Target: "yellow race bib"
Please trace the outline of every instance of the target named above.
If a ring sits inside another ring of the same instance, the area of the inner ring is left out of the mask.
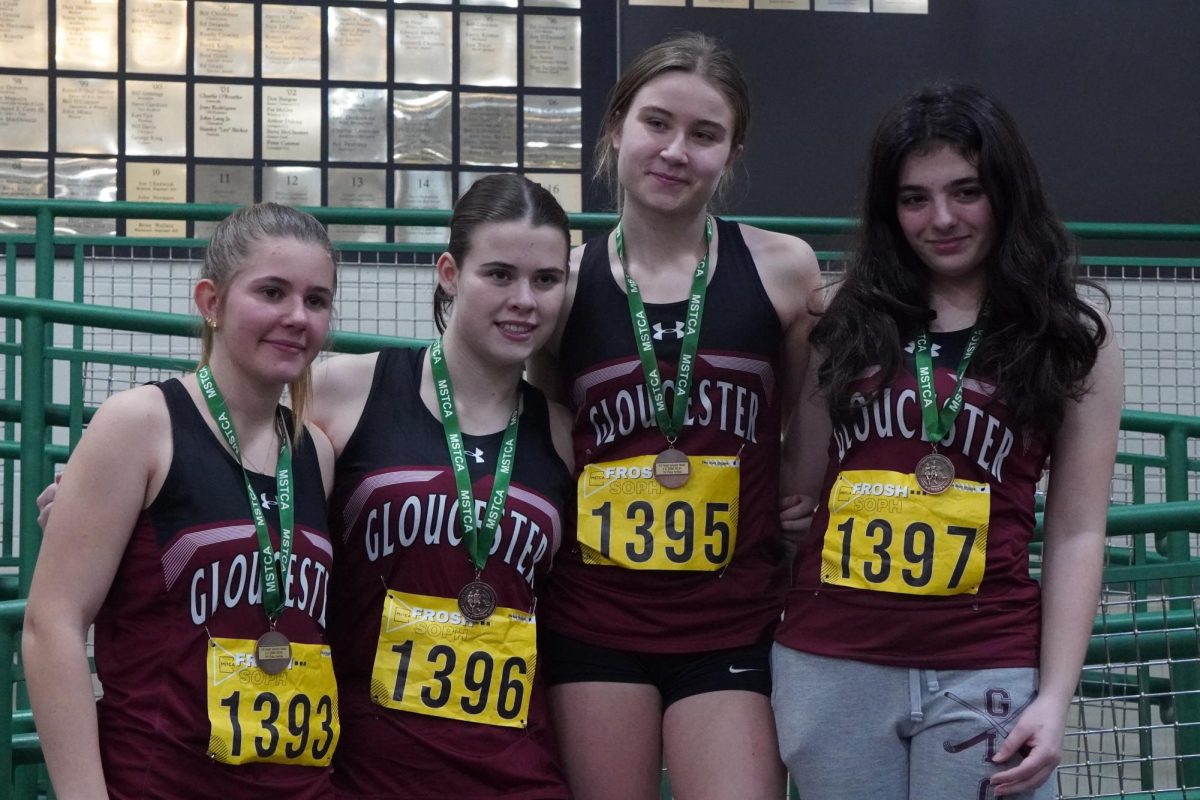
[[[276,675],[269,675],[257,667],[254,657],[255,640],[214,638],[209,640],[207,658],[207,708],[210,725],[209,755],[219,762],[233,765],[260,762],[324,767],[329,765],[340,733],[336,686],[329,646],[322,644],[291,644],[292,661],[289,667]]]
[[[829,520],[823,542],[821,580],[826,583],[863,589],[912,595],[976,594],[984,577],[990,509],[990,485],[956,478],[946,492],[934,496],[923,493],[913,475],[883,470],[841,471],[828,497]]]
[[[666,489],[653,478],[654,455],[585,465],[577,484],[578,515],[577,534],[584,563],[617,566],[637,570],[718,571],[729,564],[736,544],[739,503],[740,460],[735,456],[690,456],[691,473],[687,483],[678,489]]]
[[[510,608],[498,607],[486,621],[474,624],[462,616],[455,600],[388,590],[385,600],[380,634],[372,673],[371,694],[376,704],[398,710],[477,723],[518,728],[527,725],[530,696],[536,664],[536,617]]]

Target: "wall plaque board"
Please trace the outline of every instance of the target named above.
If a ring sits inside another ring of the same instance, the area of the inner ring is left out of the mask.
[[[57,82],[56,113],[56,149],[61,152],[100,154],[117,154],[117,131],[118,81],[110,79],[74,78],[59,78]]]
[[[550,15],[525,15],[524,20],[524,82],[526,86],[577,89],[581,87],[581,64],[580,59],[581,21],[578,16]]]
[[[329,47],[329,79],[337,81],[382,82],[387,80],[387,12],[381,9],[347,8],[329,7],[327,20]]]
[[[49,78],[42,76],[14,75],[0,75],[0,141],[5,149],[47,151],[49,134],[48,120],[49,116]]]
[[[208,165],[202,164],[194,166],[194,202],[200,204],[226,204],[247,205],[254,202],[253,167],[245,165],[234,165],[228,164]],[[196,221],[194,235],[199,238],[210,238],[217,221]]]
[[[254,7],[248,4],[199,1],[195,3],[194,67],[196,75],[249,78],[254,76]]]
[[[513,95],[479,93],[475,94],[462,93],[459,98],[459,110],[460,164],[476,166],[517,166],[517,98]]]
[[[193,148],[195,157],[212,158],[254,158],[253,124],[254,110],[254,90],[252,86],[240,84],[207,84],[197,83],[194,88],[194,115]]]
[[[288,205],[313,207],[321,205],[321,170],[315,167],[276,166],[263,168],[262,189],[262,200]]]
[[[54,198],[111,202],[117,200],[117,159],[68,158],[55,158]],[[116,235],[116,219],[58,217],[55,221],[55,234],[104,235]]]
[[[315,161],[320,159],[321,128],[312,122],[321,118],[321,90],[317,88],[275,87],[263,87],[262,96],[262,137],[261,154],[263,159]]]
[[[395,14],[394,31],[394,80],[399,83],[436,84],[448,84],[452,81],[453,25],[453,15],[449,12],[406,10],[397,10]]]
[[[131,72],[182,74],[186,72],[187,6],[186,0],[126,0],[125,16],[126,20],[125,42],[126,50],[126,71]]]
[[[125,197],[129,202],[186,203],[187,165],[175,163],[152,163],[128,162],[125,168]],[[172,237],[186,237],[186,222],[182,220],[149,220],[129,219],[126,223],[126,236]]]
[[[0,67],[9,68],[44,69],[48,67],[48,0],[0,0]]]
[[[448,209],[452,207],[451,173],[447,171],[397,170],[395,174],[395,208],[428,209]],[[447,243],[449,234],[448,228],[431,226],[396,226],[395,241],[413,243]]]
[[[459,17],[459,43],[460,49],[459,80],[461,84],[471,85],[511,87],[517,85],[517,17],[512,14],[490,14],[462,13]]]
[[[125,154],[135,156],[153,155],[164,156],[186,156],[186,84],[179,82],[138,81],[128,80],[125,84]]]
[[[56,0],[56,67],[61,70],[116,71],[118,66],[117,36],[118,32],[118,0]]]
[[[387,162],[387,91],[383,89],[349,88],[331,88],[328,92],[328,123],[329,135],[328,156],[330,161],[348,161],[382,163]]]
[[[18,158],[0,158],[0,197],[44,199],[48,197],[48,159]],[[34,217],[0,215],[0,233],[36,233],[36,226]]]
[[[394,90],[393,95],[393,161],[416,164],[450,164],[452,151],[452,93],[448,91],[414,91]]]
[[[262,77],[316,80],[321,79],[321,8],[314,6],[282,5],[263,4],[262,9]]]
[[[381,169],[344,169],[336,168],[328,170],[326,183],[328,200],[327,205],[331,207],[366,208],[386,208],[386,172]],[[386,240],[386,228],[379,226],[340,224],[331,224],[328,228],[330,237],[336,242],[382,242]]]
[[[529,168],[580,169],[582,148],[581,122],[582,106],[580,97],[550,95],[524,95],[524,143],[523,166]]]

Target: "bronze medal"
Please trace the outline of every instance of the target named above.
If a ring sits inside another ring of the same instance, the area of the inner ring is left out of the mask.
[[[915,477],[918,484],[925,493],[934,495],[943,493],[951,486],[955,477],[955,468],[948,457],[935,452],[923,456],[916,466]]]
[[[458,606],[465,617],[474,622],[480,622],[489,618],[497,607],[497,596],[495,590],[487,583],[479,580],[475,580],[465,585],[458,595]]]
[[[690,463],[687,455],[674,447],[670,447],[657,455],[654,462],[654,477],[664,487],[670,489],[676,489],[685,485],[690,477]]]
[[[255,648],[255,659],[258,667],[268,675],[276,675],[287,669],[291,662],[291,646],[288,638],[274,629],[264,634],[257,640]]]

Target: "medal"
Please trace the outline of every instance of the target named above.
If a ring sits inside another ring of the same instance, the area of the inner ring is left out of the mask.
[[[939,410],[932,357],[932,346],[928,329],[921,329],[914,338],[914,362],[917,384],[917,395],[921,411],[925,437],[934,447],[934,452],[923,456],[917,463],[914,474],[917,484],[926,494],[937,495],[949,489],[955,478],[955,468],[950,459],[936,452],[936,445],[947,436],[964,404],[963,386],[967,369],[981,341],[990,313],[990,303],[985,301],[957,367],[957,381],[954,389]]]
[[[288,668],[291,662],[291,645],[287,637],[275,630],[271,630],[262,635],[257,641],[255,647],[255,658],[257,666],[268,675],[276,675]]]
[[[497,605],[497,595],[494,589],[486,582],[479,580],[474,580],[463,587],[458,596],[458,606],[465,617],[474,622],[480,622],[489,618],[495,610]]]
[[[453,390],[441,340],[437,340],[429,348],[430,367],[434,380],[438,408],[448,449],[457,492],[458,522],[462,528],[462,539],[470,561],[475,568],[476,579],[465,585],[458,597],[459,608],[468,619],[477,622],[487,619],[497,607],[497,594],[490,585],[478,579],[486,564],[499,529],[508,494],[515,461],[515,451],[521,408],[520,395],[511,414],[502,438],[492,488],[482,520],[475,513],[475,500],[465,456],[465,447],[453,395]]]
[[[654,478],[664,487],[670,489],[677,489],[686,484],[690,476],[690,463],[687,455],[674,447],[670,447],[659,453],[654,462]]]
[[[616,252],[624,274],[627,298],[634,335],[646,385],[654,411],[656,424],[667,440],[669,446],[655,458],[654,477],[664,488],[677,489],[686,484],[691,473],[687,455],[673,446],[683,427],[692,384],[708,281],[709,259],[713,227],[712,217],[706,217],[704,231],[705,253],[695,269],[684,324],[679,358],[670,409],[667,403],[644,302],[640,296],[640,289],[625,265],[625,251],[623,231],[619,222],[615,232]]]
[[[916,466],[915,477],[918,484],[925,493],[934,495],[944,493],[951,485],[955,476],[955,468],[948,457],[935,452],[926,455],[920,459]]]

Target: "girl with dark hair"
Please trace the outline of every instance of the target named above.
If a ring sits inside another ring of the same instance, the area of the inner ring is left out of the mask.
[[[802,240],[710,217],[709,206],[743,151],[749,116],[748,88],[728,52],[709,36],[683,33],[649,49],[630,63],[611,93],[597,150],[598,177],[613,176],[622,218],[615,232],[575,251],[565,309],[552,342],[534,364],[541,385],[573,406],[578,508],[576,534],[556,564],[542,647],[554,718],[572,790],[577,798],[655,799],[665,761],[675,797],[773,799],[784,794],[784,773],[776,751],[767,656],[787,579],[777,506],[783,430],[799,392],[807,351],[807,294],[819,281],[815,256]]]
[[[859,250],[811,337],[820,362],[809,373],[799,413],[803,434],[797,489],[820,500],[800,554],[772,658],[775,709],[781,752],[803,796],[832,800],[863,796],[933,800],[996,796],[1053,797],[1049,779],[1059,761],[1066,714],[1086,649],[1099,591],[1108,495],[1116,448],[1122,392],[1121,358],[1105,314],[1080,297],[1068,235],[1050,210],[1031,157],[1011,117],[981,90],[959,84],[936,84],[906,97],[882,119],[872,144]],[[1028,547],[1034,531],[1034,492],[1048,462],[1041,588],[1029,575]],[[870,769],[847,769],[847,755]]]
[[[567,277],[568,218],[548,191],[523,177],[507,174],[482,178],[458,201],[451,221],[449,250],[438,259],[435,317],[443,337],[430,347],[330,358],[315,373],[313,419],[328,434],[337,457],[330,518],[337,564],[331,588],[330,629],[336,660],[343,734],[334,767],[337,797],[426,799],[503,797],[518,800],[550,800],[569,796],[555,754],[537,663],[536,641],[537,595],[563,535],[562,511],[570,495],[569,422],[564,411],[521,380],[525,360],[549,338],[555,326]]]
[[[23,640],[26,675],[43,750],[58,797],[259,798],[265,786],[288,799],[332,797],[328,766],[338,737],[337,692],[324,618],[331,550],[326,524],[326,491],[332,472],[332,452],[325,437],[302,421],[310,365],[327,337],[336,282],[335,261],[323,226],[306,213],[268,203],[238,210],[216,227],[193,298],[205,321],[202,365],[196,374],[122,392],[103,403],[68,462],[60,487],[43,495],[45,503],[56,497],[30,591]],[[96,670],[105,695],[95,702],[85,643],[94,619]],[[279,404],[286,385],[296,405],[290,412]]]

